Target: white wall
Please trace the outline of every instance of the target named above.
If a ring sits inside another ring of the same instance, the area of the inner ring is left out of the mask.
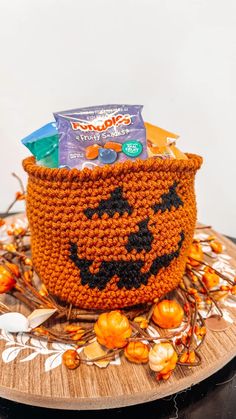
[[[4,211],[16,189],[16,182],[9,174],[13,170],[22,176],[21,159],[29,153],[18,140],[52,119],[52,111],[105,103],[139,103],[144,105],[143,115],[145,119],[180,134],[179,146],[183,151],[195,152],[204,156],[204,165],[196,180],[199,220],[211,224],[220,232],[236,236],[236,192],[234,187],[236,176],[236,120],[235,116],[236,94],[236,0],[38,0],[0,0],[0,134],[1,142],[0,165],[0,211]]]

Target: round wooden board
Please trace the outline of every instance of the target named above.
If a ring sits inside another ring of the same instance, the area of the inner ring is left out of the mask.
[[[20,362],[21,356],[17,357],[14,361],[5,364],[0,356],[0,396],[15,401],[31,405],[50,408],[78,410],[85,410],[115,408],[138,404],[165,397],[180,391],[200,382],[220,369],[236,355],[236,310],[227,308],[235,322],[227,330],[220,332],[214,332],[208,331],[206,341],[201,350],[202,363],[199,367],[191,368],[182,368],[178,366],[169,380],[157,382],[154,375],[147,365],[137,365],[130,363],[122,356],[120,365],[111,365],[104,369],[93,366],[82,365],[74,371],[69,371],[62,365],[45,373],[45,357],[41,354],[33,360],[26,362]],[[231,264],[236,268],[236,246],[229,240],[209,228],[207,233],[216,235],[227,247],[227,253],[232,257]],[[0,341],[0,348],[1,352],[7,348],[6,342]],[[24,352],[24,358],[32,352],[27,348]],[[17,310],[22,309],[18,305]]]

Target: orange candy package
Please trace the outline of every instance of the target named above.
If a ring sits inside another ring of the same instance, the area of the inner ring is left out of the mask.
[[[175,134],[153,125],[145,121],[146,134],[147,144],[147,149],[148,157],[170,158],[179,159],[187,159],[187,156],[182,152],[175,146],[175,141],[180,137]]]

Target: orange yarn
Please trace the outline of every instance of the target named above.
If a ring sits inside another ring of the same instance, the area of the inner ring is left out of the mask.
[[[128,161],[110,166],[82,170],[50,169],[36,165],[33,157],[23,160],[23,166],[29,177],[27,192],[27,211],[31,232],[31,243],[33,262],[36,270],[50,292],[62,300],[82,308],[114,309],[152,301],[160,297],[176,287],[180,281],[184,271],[188,250],[192,240],[196,219],[196,212],[194,188],[194,177],[202,162],[201,156],[189,155],[187,160],[156,159],[138,160],[134,162]]]

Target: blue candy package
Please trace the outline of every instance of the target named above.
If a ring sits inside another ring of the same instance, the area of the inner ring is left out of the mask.
[[[91,168],[95,166],[102,166],[106,164],[113,164],[117,162],[122,162],[128,159],[134,160],[138,158],[143,159],[147,159],[146,132],[141,113],[143,107],[139,105],[116,105],[103,105],[65,111],[53,113],[56,120],[59,137],[59,165],[66,166],[71,168],[75,167],[81,169],[86,167]]]
[[[59,138],[57,128],[55,122],[50,122],[39,129],[35,131],[20,141],[31,151],[31,152],[35,157],[38,164],[46,167],[53,168],[58,167],[58,140]]]

